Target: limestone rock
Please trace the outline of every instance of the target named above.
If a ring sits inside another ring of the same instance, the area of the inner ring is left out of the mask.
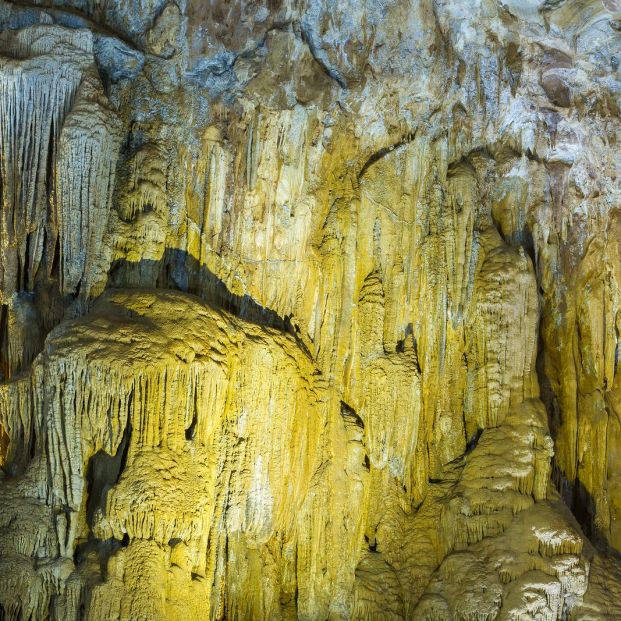
[[[380,620],[621,619],[621,374],[621,209],[621,7],[617,0],[211,0],[37,0],[33,3],[0,1],[0,619]]]

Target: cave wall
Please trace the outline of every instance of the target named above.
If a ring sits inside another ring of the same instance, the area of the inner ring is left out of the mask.
[[[621,7],[613,0],[364,0],[209,0],[57,0],[0,3],[0,612],[8,619],[621,619],[621,525],[621,377],[618,365],[621,295],[621,120]]]

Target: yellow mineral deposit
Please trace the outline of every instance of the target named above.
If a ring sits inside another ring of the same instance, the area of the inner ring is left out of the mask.
[[[0,0],[0,621],[110,621],[609,621],[621,619],[621,182],[621,5],[615,0],[247,0]]]

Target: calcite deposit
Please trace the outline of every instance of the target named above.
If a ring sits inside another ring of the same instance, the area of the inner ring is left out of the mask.
[[[612,0],[0,0],[0,619],[26,621],[190,620],[231,621],[599,621],[621,619],[621,1]]]

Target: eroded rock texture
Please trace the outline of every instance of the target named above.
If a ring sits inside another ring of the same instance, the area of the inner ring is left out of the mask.
[[[621,239],[621,5],[615,0],[36,0],[0,3],[0,618],[26,620],[242,620],[621,620]]]

